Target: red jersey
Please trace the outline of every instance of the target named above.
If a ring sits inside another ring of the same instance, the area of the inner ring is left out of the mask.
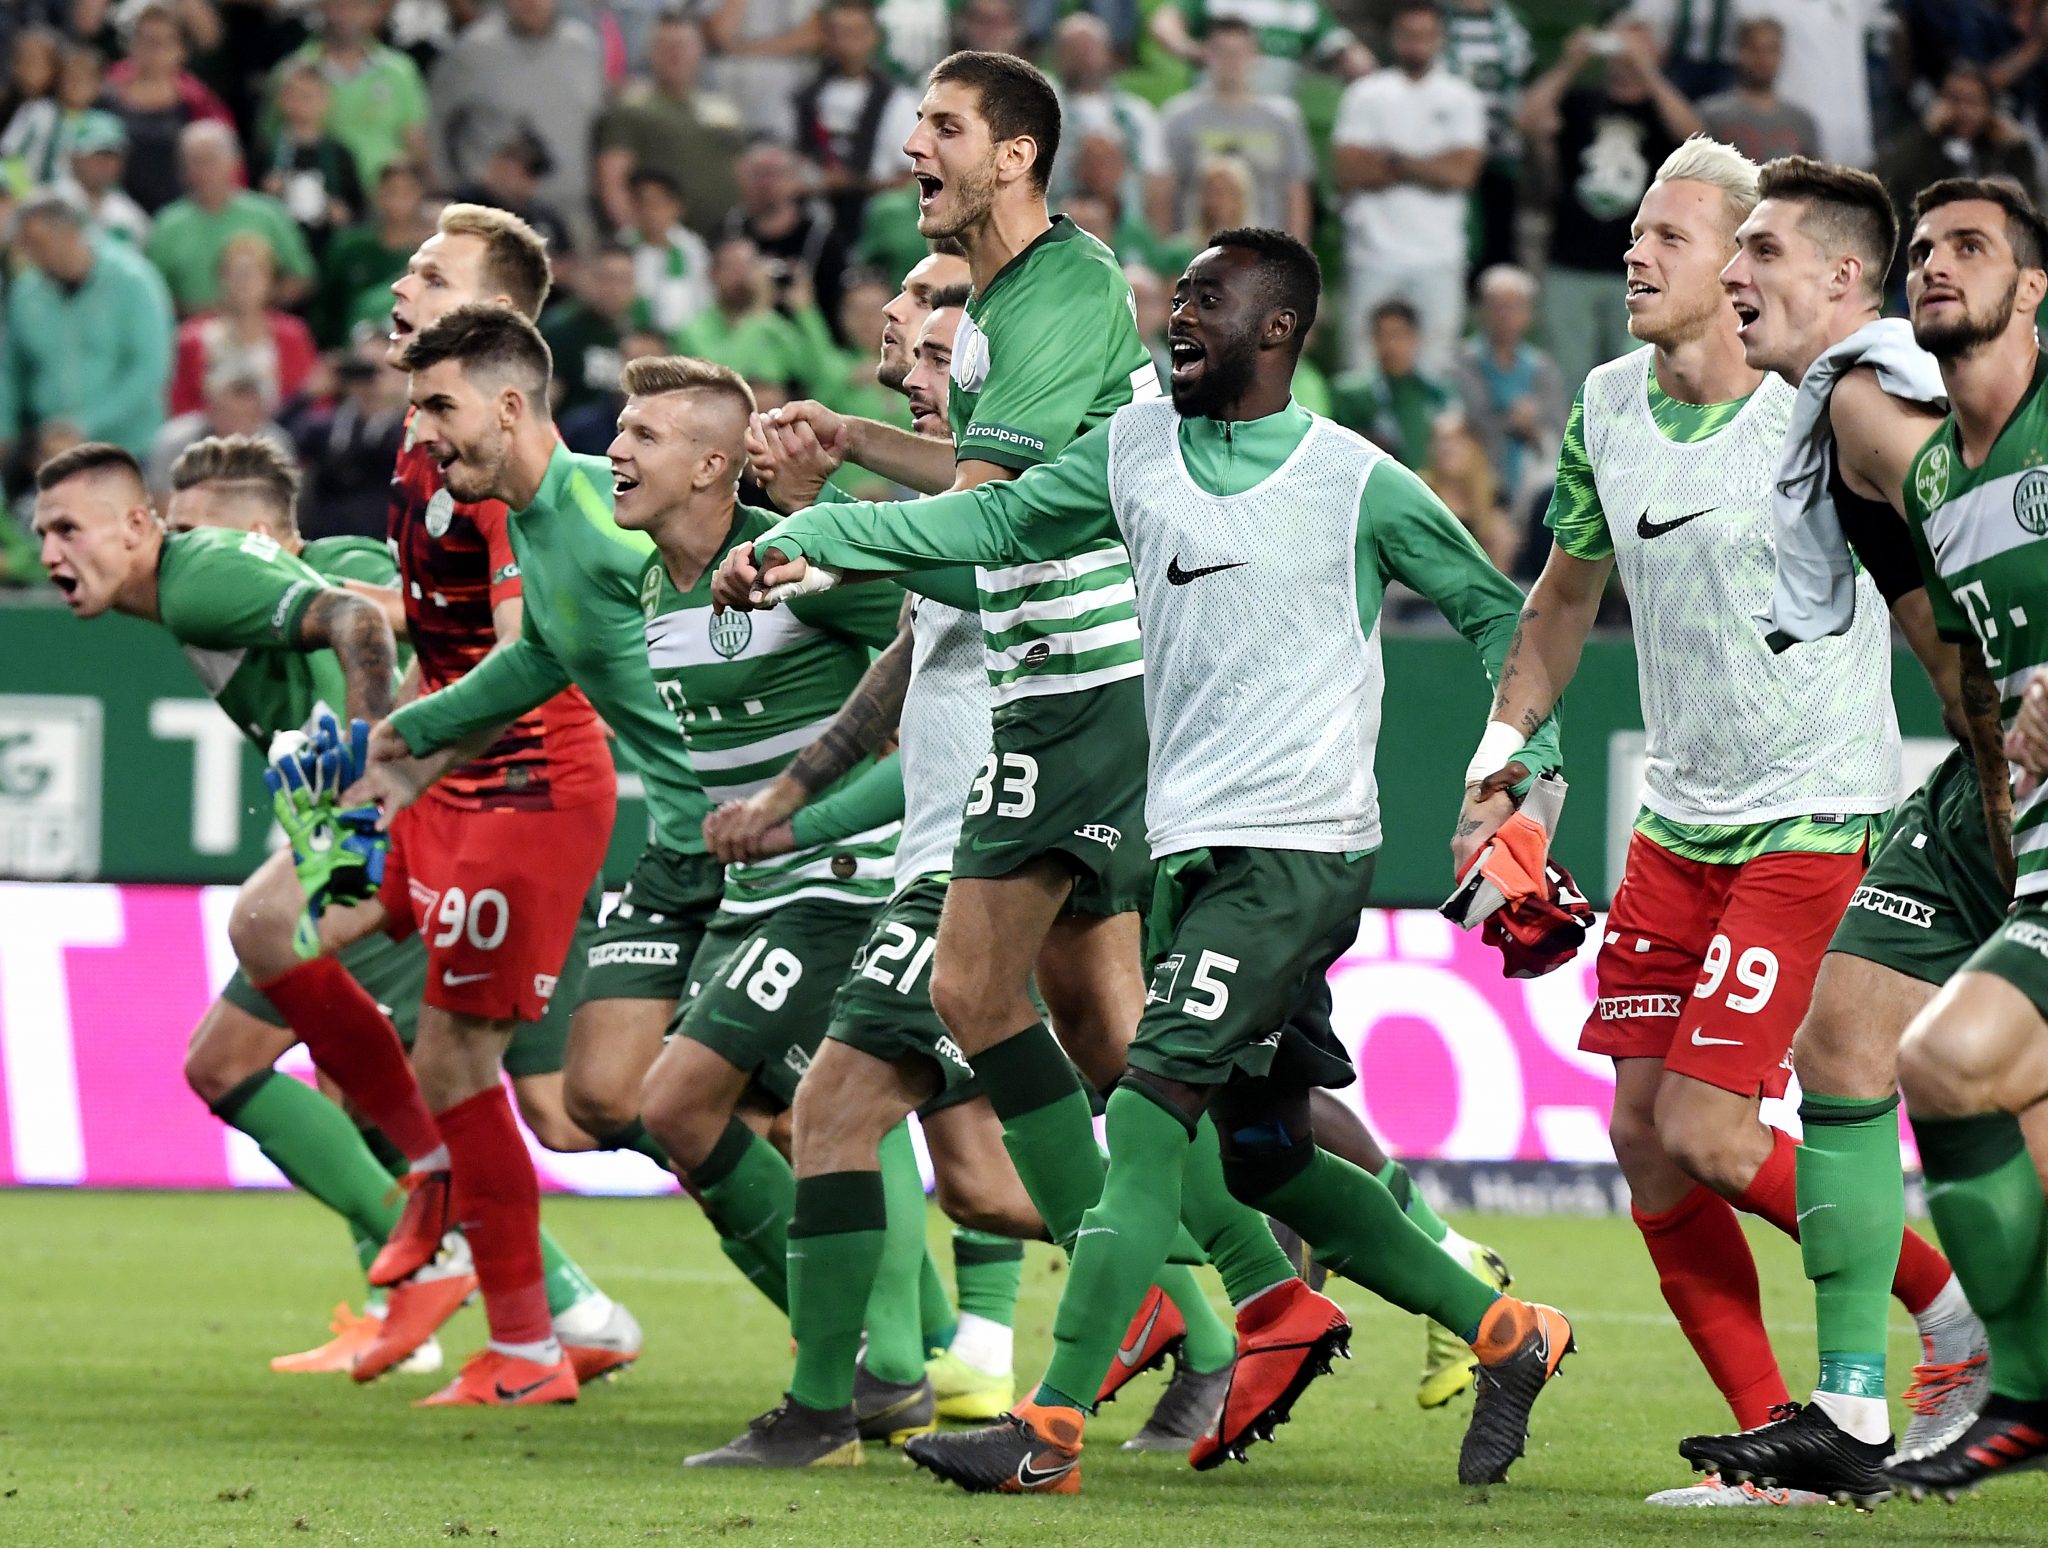
[[[391,486],[388,541],[399,572],[410,640],[425,692],[449,685],[483,659],[496,643],[493,607],[522,593],[519,573],[507,532],[508,508],[501,502],[457,503],[443,486],[439,467],[413,444],[409,420]],[[617,781],[601,722],[582,692],[572,687],[515,721],[484,755],[444,776],[434,788],[445,798],[470,809],[550,809],[612,798]]]

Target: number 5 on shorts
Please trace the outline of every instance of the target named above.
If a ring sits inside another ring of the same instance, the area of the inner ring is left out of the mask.
[[[1214,951],[1204,950],[1198,959],[1180,1008],[1185,1014],[1206,1022],[1216,1022],[1228,1008],[1229,988],[1218,976],[1237,972],[1241,960]],[[1178,981],[1187,959],[1184,953],[1174,953],[1162,959],[1155,969],[1153,981],[1148,991],[1147,1004],[1171,1002],[1178,991]]]

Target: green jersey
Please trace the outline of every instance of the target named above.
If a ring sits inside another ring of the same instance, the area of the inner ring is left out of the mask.
[[[531,710],[573,683],[584,691],[643,781],[656,840],[665,850],[703,855],[702,823],[710,808],[679,729],[647,671],[641,586],[654,546],[646,535],[623,530],[614,522],[610,466],[604,457],[575,455],[557,443],[541,486],[529,506],[510,512],[507,528],[522,578],[524,610],[520,637],[496,649],[458,681],[400,708],[390,719],[415,755],[446,746]]]
[[[395,585],[395,567],[382,544],[363,538],[333,538],[309,544],[295,556],[261,533],[206,527],[169,535],[165,540],[158,571],[158,616],[180,645],[207,692],[261,752],[278,731],[306,728],[321,708],[343,719],[348,699],[340,663],[329,650],[308,650],[297,643],[306,607],[333,582],[352,579],[382,586]]]
[[[1076,438],[1133,400],[1160,396],[1155,366],[1137,331],[1133,295],[1109,249],[1061,216],[969,301],[953,352],[948,410],[959,460],[980,460],[1019,471],[1052,461]],[[1143,674],[1131,559],[1111,527],[1076,541],[1059,559],[1034,565],[983,567],[977,574],[988,670],[996,701],[1074,692]]]
[[[2048,661],[2048,465],[2048,402],[2042,395],[2048,357],[2042,357],[2031,386],[1978,469],[1965,466],[1954,414],[1945,419],[1915,458],[1905,482],[1906,513],[1938,629],[1946,639],[1976,641],[2001,695],[2001,719],[2009,730],[2025,688]],[[2018,897],[2048,896],[2048,794],[2015,797],[2012,836]]]
[[[640,583],[647,656],[659,694],[677,720],[710,802],[745,798],[771,783],[796,752],[820,735],[860,681],[877,649],[895,639],[899,603],[891,587],[855,587],[756,612],[712,612],[711,580],[733,544],[758,537],[776,523],[772,514],[740,506],[730,535],[694,586],[678,590],[659,551],[649,557]],[[894,810],[880,813],[880,821],[837,842],[806,844],[789,854],[728,869],[723,910],[758,914],[804,897],[878,905],[892,892],[895,848],[902,816],[901,781],[894,764],[877,776],[869,758],[819,794],[820,799],[842,794],[865,779],[894,780]]]

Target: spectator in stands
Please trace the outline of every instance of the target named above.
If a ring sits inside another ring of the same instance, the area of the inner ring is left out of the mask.
[[[548,312],[541,328],[553,356],[552,386],[557,417],[565,422],[595,404],[602,410],[615,393],[622,364],[621,343],[634,324],[635,276],[632,252],[622,245],[607,245],[578,268],[577,294]]]
[[[239,148],[229,128],[209,120],[189,124],[180,137],[180,155],[185,195],[157,212],[147,254],[163,273],[180,314],[191,314],[215,305],[220,257],[230,237],[247,232],[270,244],[281,274],[277,291],[283,304],[294,304],[310,290],[315,271],[312,256],[296,224],[278,199],[239,186],[242,171]]]
[[[1163,131],[1175,180],[1177,205],[1183,225],[1192,217],[1201,167],[1212,157],[1226,154],[1240,159],[1252,170],[1255,224],[1285,229],[1306,240],[1311,230],[1309,180],[1315,167],[1300,110],[1285,96],[1260,95],[1253,86],[1259,57],[1257,38],[1248,23],[1226,16],[1208,25],[1203,51],[1208,70],[1205,82],[1168,102],[1163,111]],[[1170,14],[1170,3],[1154,15]]]
[[[1332,385],[1333,416],[1339,423],[1369,438],[1408,467],[1422,468],[1428,456],[1430,429],[1435,417],[1454,401],[1451,387],[1419,369],[1421,337],[1418,313],[1409,302],[1397,299],[1381,302],[1370,318],[1374,361],[1370,367],[1348,371]]]
[[[214,122],[233,134],[236,121],[218,97],[186,69],[187,51],[182,24],[169,4],[151,2],[128,18],[128,54],[106,73],[111,107],[125,122],[129,145],[125,188],[138,204],[153,216],[180,195],[181,134],[193,123]]]
[[[743,234],[725,237],[713,246],[712,271],[714,306],[695,317],[675,339],[678,351],[724,364],[751,381],[758,379],[787,384],[797,378],[803,369],[803,341],[792,322],[773,306],[773,285],[768,266],[754,243]]]
[[[1739,0],[1738,14],[1777,18],[1783,29],[1783,57],[1776,84],[1780,96],[1809,110],[1817,124],[1822,158],[1859,167],[1870,167],[1876,152],[1868,66],[1868,41],[1872,33],[1888,27],[1888,0]]]
[[[633,222],[621,238],[632,255],[635,279],[635,324],[670,338],[712,303],[709,247],[684,221],[685,208],[677,181],[661,171],[645,168],[632,175]]]
[[[25,263],[7,291],[4,355],[0,355],[0,443],[36,445],[52,426],[64,426],[83,439],[112,441],[142,456],[163,422],[175,324],[169,296],[157,271],[129,245],[90,234],[83,212],[58,192],[46,192],[27,199],[15,214],[15,249]]]
[[[716,87],[739,106],[747,130],[751,135],[777,137],[788,133],[788,105],[812,74],[820,40],[817,0],[713,0],[702,12],[706,40],[717,57],[713,76]]]
[[[1122,262],[1137,262],[1162,272],[1170,267],[1177,273],[1193,252],[1182,255],[1177,244],[1159,237],[1139,206],[1126,202],[1126,191],[1131,185],[1123,138],[1112,130],[1085,133],[1069,154],[1063,137],[1061,159],[1070,161],[1074,169],[1074,186],[1064,203],[1065,210],[1082,226],[1110,246]],[[1102,228],[1082,219],[1081,210],[1091,204],[1100,207],[1089,214]]]
[[[479,179],[456,187],[453,197],[459,201],[480,203],[516,213],[547,241],[552,256],[560,263],[573,263],[576,245],[567,213],[544,199],[540,191],[555,169],[547,146],[530,128],[515,127],[484,163]]]
[[[114,237],[141,251],[146,247],[152,225],[148,216],[121,186],[127,143],[123,122],[112,113],[96,110],[81,115],[71,134],[68,177],[57,184],[86,215],[89,228],[94,234]]]
[[[846,277],[837,332],[848,342],[840,347],[814,306],[797,310],[791,320],[805,339],[807,392],[839,412],[910,427],[907,409],[901,395],[883,390],[875,380],[876,361],[886,320],[882,312],[899,288],[875,273],[853,268]]]
[[[615,229],[634,224],[631,176],[638,169],[659,171],[676,180],[690,228],[706,239],[718,232],[736,200],[735,165],[745,145],[739,112],[728,99],[698,87],[705,47],[698,25],[680,10],[665,11],[652,31],[649,44],[650,83],[630,93],[601,120],[595,170],[604,216]]]
[[[48,27],[30,26],[17,33],[9,66],[10,80],[0,131],[0,161],[7,162],[24,184],[33,185],[52,181],[61,168],[64,149],[60,142],[64,109],[59,97],[63,35]]]
[[[1445,12],[1446,29],[1444,63],[1479,92],[1486,106],[1486,155],[1475,190],[1475,211],[1479,225],[1474,260],[1481,269],[1516,259],[1523,144],[1515,121],[1523,87],[1533,65],[1533,48],[1529,33],[1505,0],[1452,0]]]
[[[1293,99],[1301,68],[1312,64],[1329,68],[1347,81],[1374,69],[1375,60],[1348,30],[1338,24],[1320,0],[1275,5],[1269,0],[1162,0],[1149,19],[1151,37],[1169,52],[1189,62],[1214,68],[1203,46],[1226,21],[1241,24],[1253,33],[1253,63],[1250,73],[1250,89],[1261,94]]]
[[[2031,134],[2039,135],[2048,119],[2048,67],[2048,18],[2038,0],[1893,0],[1899,31],[1893,46],[1894,76],[1911,82],[1907,99],[1913,108],[1926,108],[1953,64],[1965,62],[1981,65],[1993,87]]]
[[[902,275],[929,252],[929,245],[918,229],[919,211],[917,187],[914,182],[892,187],[874,195],[864,208],[862,226],[850,257],[853,264],[885,274]]]
[[[361,220],[366,203],[355,156],[341,140],[328,133],[331,94],[326,77],[310,62],[287,64],[277,84],[277,123],[263,154],[260,188],[280,201],[296,222],[311,252],[322,254],[334,234]]]
[[[1819,129],[1811,113],[1779,96],[1775,88],[1783,57],[1784,25],[1772,17],[1752,17],[1741,22],[1735,32],[1734,89],[1698,102],[1697,109],[1707,133],[1737,149],[1758,164],[1784,156],[1819,156]]]
[[[2020,124],[1998,110],[1990,80],[1982,66],[1960,62],[1950,67],[1931,106],[1922,118],[1908,122],[1884,146],[1876,167],[1901,215],[1900,249],[1891,276],[1894,286],[1903,285],[1905,246],[1910,237],[1910,222],[1906,218],[1915,194],[1928,183],[1955,176],[1982,177],[2001,175],[2014,179],[2032,196],[2037,195],[2037,164],[2034,150]]]
[[[1154,230],[1164,234],[1177,226],[1174,176],[1157,110],[1143,99],[1117,86],[1110,27],[1099,17],[1084,11],[1062,18],[1052,33],[1054,71],[1061,110],[1063,140],[1078,144],[1091,134],[1109,134],[1121,143],[1126,168],[1125,185],[1118,193],[1123,211],[1148,221]],[[1072,169],[1065,156],[1055,158],[1049,192],[1055,206],[1076,185]]]
[[[1468,195],[1478,180],[1485,149],[1485,104],[1476,88],[1441,65],[1444,24],[1434,0],[1399,0],[1390,29],[1391,63],[1345,88],[1334,132],[1334,180],[1345,199],[1345,359],[1354,366],[1367,358],[1367,319],[1384,299],[1408,300],[1422,322],[1421,365],[1431,375],[1446,375],[1464,323]]]
[[[169,497],[171,469],[179,456],[192,444],[209,436],[254,435],[270,441],[289,457],[297,454],[292,438],[265,408],[261,383],[252,376],[227,374],[207,383],[204,407],[166,421],[153,440],[144,461],[149,488],[161,509]],[[384,477],[388,489],[388,463]]]
[[[227,242],[220,261],[218,309],[191,318],[179,326],[168,408],[175,417],[204,407],[206,382],[234,377],[257,381],[268,412],[300,393],[319,356],[311,331],[302,319],[271,304],[276,275],[272,251],[262,239],[245,233]]]
[[[882,188],[910,181],[910,165],[901,148],[917,124],[917,100],[891,77],[877,59],[881,38],[871,0],[829,0],[818,13],[823,59],[815,75],[791,102],[790,141],[819,168],[822,188],[842,238],[849,243],[860,234],[862,209],[870,196]]]
[[[1017,5],[1011,0],[961,0],[954,14],[954,43],[956,48],[1028,56],[1029,52]]]
[[[777,289],[783,289],[800,270],[821,310],[830,318],[838,315],[848,247],[839,235],[827,206],[804,192],[801,165],[789,148],[766,141],[747,150],[738,167],[740,205],[728,215],[725,234],[746,236],[752,243]]]
[[[407,377],[383,364],[384,339],[366,331],[364,341],[345,354],[334,368],[332,396],[305,394],[282,415],[306,472],[300,520],[305,537],[356,535],[382,539],[387,532],[391,467],[402,442]]]
[[[1476,286],[1478,332],[1460,346],[1453,378],[1466,422],[1480,440],[1497,480],[1501,498],[1512,514],[1523,513],[1538,488],[1548,483],[1572,398],[1554,361],[1528,339],[1536,308],[1537,282],[1527,271],[1511,265],[1497,265],[1482,272]]]
[[[1624,23],[1603,32],[1583,28],[1569,36],[1558,61],[1527,88],[1520,117],[1522,130],[1549,155],[1554,190],[1545,287],[1547,345],[1572,391],[1593,367],[1635,346],[1626,329],[1621,260],[1636,209],[1657,168],[1679,141],[1702,128],[1697,113],[1661,73],[1651,33],[1640,23]],[[1579,73],[1596,59],[1601,62],[1600,83],[1591,87],[1577,84]]]
[[[429,138],[436,179],[445,188],[484,180],[487,164],[523,129],[544,148],[546,167],[535,196],[579,230],[589,222],[592,131],[606,96],[598,38],[588,25],[559,15],[556,0],[502,0],[502,7],[487,12],[463,30],[435,65],[429,93]]]
[[[1682,94],[1695,101],[1728,91],[1736,82],[1733,70],[1735,28],[1743,9],[1753,9],[1746,0],[1720,0],[1703,6],[1696,0],[1630,0],[1621,10],[1623,19],[1649,28],[1664,72]]]
[[[1162,393],[1169,389],[1170,361],[1166,338],[1171,312],[1171,284],[1167,279],[1140,264],[1125,263],[1123,272],[1132,289],[1136,322],[1140,336],[1152,358]]]
[[[1244,160],[1232,155],[1214,155],[1203,164],[1198,185],[1198,197],[1191,220],[1184,225],[1172,247],[1191,256],[1206,246],[1209,234],[1253,224],[1253,173]]]
[[[390,307],[389,285],[404,273],[411,253],[434,231],[426,211],[424,179],[420,167],[408,160],[388,161],[378,178],[371,218],[337,236],[321,259],[318,301],[315,310],[316,331],[322,343],[332,348],[345,343],[359,324],[372,323],[381,335]]]
[[[417,161],[426,159],[428,106],[425,84],[413,59],[376,39],[382,8],[377,0],[321,0],[322,33],[289,56],[281,69],[280,84],[296,66],[314,69],[330,89],[324,129],[348,149],[361,186],[372,185],[386,164],[401,157]]]
[[[1480,438],[1454,406],[1438,414],[1429,427],[1427,460],[1420,473],[1423,480],[1473,536],[1492,563],[1505,574],[1513,564],[1520,542],[1519,531],[1500,501],[1495,471],[1489,464]]]

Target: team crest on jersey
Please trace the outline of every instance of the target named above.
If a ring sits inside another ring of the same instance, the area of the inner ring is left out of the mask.
[[[987,337],[972,319],[963,315],[954,339],[951,372],[951,382],[963,391],[977,394],[984,387],[990,370],[990,351]]]
[[[1930,510],[1939,505],[1947,493],[1951,469],[1951,455],[1946,445],[1938,444],[1928,450],[1915,471],[1915,492],[1925,507]]]
[[[2016,518],[2024,530],[2035,536],[2048,535],[2048,470],[2033,468],[2018,480],[2014,494],[2014,510]]]
[[[722,613],[710,614],[708,625],[709,639],[713,649],[721,658],[732,659],[744,651],[751,639],[754,630],[750,613],[731,610]]]
[[[445,536],[452,522],[455,502],[450,492],[444,488],[436,491],[427,503],[424,514],[424,522],[429,535],[437,540]]]
[[[650,568],[643,577],[639,599],[645,618],[651,620],[655,615],[661,593],[662,571],[659,565]]]

